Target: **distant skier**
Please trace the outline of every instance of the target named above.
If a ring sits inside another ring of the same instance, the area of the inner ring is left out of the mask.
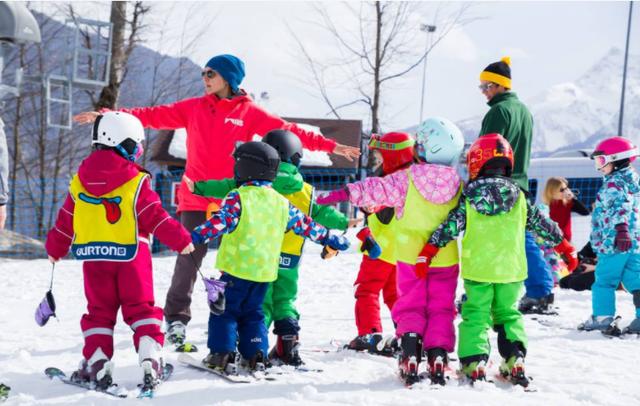
[[[462,133],[451,121],[441,118],[430,118],[421,124],[416,135],[416,150],[419,163],[382,178],[372,177],[349,185],[344,189],[332,192],[318,202],[325,203],[346,200],[359,207],[382,206],[393,207],[395,212],[395,236],[397,268],[397,288],[398,298],[392,310],[392,318],[397,325],[396,334],[400,339],[402,353],[399,360],[400,374],[408,386],[419,381],[418,367],[425,349],[427,353],[431,383],[445,385],[445,371],[448,361],[447,353],[454,351],[455,339],[455,330],[453,322],[455,315],[454,301],[459,269],[458,249],[455,240],[445,245],[428,270],[425,264],[425,253],[423,249],[430,235],[456,205],[462,191],[462,182],[455,168],[464,145]]]
[[[145,374],[157,380],[162,378],[163,368],[162,348],[165,338],[161,330],[163,314],[161,308],[154,306],[152,267],[149,240],[150,233],[176,251],[187,254],[194,250],[189,233],[163,209],[158,195],[152,190],[149,174],[134,161],[142,154],[144,130],[138,119],[128,113],[110,112],[97,117],[93,126],[92,152],[81,164],[77,173],[72,179],[67,197],[57,216],[55,226],[49,231],[45,245],[50,261],[56,262],[66,255],[70,247],[76,259],[83,260],[84,288],[87,301],[87,313],[81,318],[81,326],[84,337],[83,360],[71,378],[80,382],[94,382],[98,387],[107,388],[112,382],[113,331],[119,308],[124,320],[133,330],[133,341]]]
[[[579,329],[590,330],[602,330],[607,334],[618,335],[622,332],[640,334],[640,177],[631,164],[640,153],[637,148],[628,139],[621,137],[613,137],[601,141],[596,147],[592,155],[597,169],[604,175],[604,182],[597,195],[592,218],[591,244],[598,257],[595,272],[595,281],[592,287],[592,317],[580,325]],[[620,331],[614,318],[616,313],[615,292],[620,282],[633,296],[633,302],[636,309],[636,317],[624,330]]]
[[[233,160],[231,156],[237,142],[251,141],[256,134],[262,136],[273,129],[286,129],[296,134],[306,148],[336,154],[352,160],[360,155],[359,148],[340,144],[285,120],[267,111],[253,100],[240,86],[245,76],[245,65],[241,59],[231,54],[222,54],[210,58],[201,72],[202,76],[204,95],[180,100],[174,103],[155,106],[120,109],[137,117],[145,128],[162,129],[174,129],[185,128],[187,133],[187,152],[185,174],[194,181],[213,179],[222,179],[233,176]],[[197,276],[197,270],[207,252],[207,247],[202,245],[190,256],[178,255],[173,276],[166,298],[164,312],[167,323],[167,340],[174,344],[182,344],[186,339],[186,327],[191,319],[191,296]],[[177,192],[179,218],[182,224],[189,230],[204,222],[209,205],[220,201],[192,194],[182,183]],[[75,121],[81,123],[92,123],[99,112],[83,112],[73,117]]]
[[[397,344],[383,340],[379,300],[380,292],[387,308],[391,311],[397,299],[396,278],[396,245],[395,226],[397,222],[394,207],[376,206],[361,209],[368,213],[368,227],[358,232],[362,237],[365,250],[355,283],[355,319],[358,335],[346,346],[351,349],[392,356],[397,348]],[[381,176],[386,176],[408,168],[414,161],[414,139],[407,133],[391,132],[380,136],[372,136],[369,145],[370,150],[379,152],[382,162],[382,171]],[[380,254],[374,251],[375,247],[368,247],[366,239],[369,232],[380,247]]]
[[[492,327],[498,334],[498,349],[504,360],[499,369],[502,375],[509,378],[514,384],[529,385],[524,372],[524,359],[527,349],[527,341],[522,314],[517,310],[517,304],[527,272],[525,249],[525,230],[532,231],[552,243],[557,251],[566,257],[570,270],[576,267],[575,249],[563,238],[560,230],[555,223],[540,215],[536,207],[531,205],[518,185],[510,178],[514,163],[513,152],[508,142],[499,134],[488,134],[479,138],[472,144],[467,157],[469,181],[456,208],[449,213],[446,219],[432,234],[423,250],[427,264],[460,234],[464,232],[462,240],[461,266],[467,300],[462,304],[462,321],[459,326],[458,352],[462,373],[472,381],[485,380],[485,370],[490,348],[488,330]]]
[[[268,349],[268,337],[264,319],[263,304],[265,294],[271,282],[276,281],[281,249],[285,234],[289,230],[303,237],[336,250],[346,250],[349,246],[348,240],[343,236],[332,235],[325,229],[292,205],[289,201],[273,189],[272,183],[276,178],[280,160],[278,152],[271,146],[263,142],[247,142],[237,147],[234,153],[235,162],[234,173],[237,187],[226,196],[219,211],[192,232],[193,242],[202,244],[213,238],[224,237],[217,255],[216,266],[223,274],[220,279],[225,283],[226,307],[222,315],[209,314],[208,343],[210,354],[202,361],[209,367],[227,374],[234,374],[239,366],[235,363],[237,350],[243,361],[252,372],[264,370]]]
[[[285,235],[281,251],[277,279],[269,285],[265,297],[263,308],[265,316],[265,324],[267,328],[274,322],[274,333],[277,337],[277,342],[269,354],[269,358],[272,363],[282,363],[299,367],[303,362],[299,353],[299,323],[300,315],[295,304],[298,291],[298,276],[303,247],[305,239],[290,230]],[[262,141],[276,149],[280,158],[277,174],[272,187],[298,209],[318,223],[330,229],[346,230],[361,221],[355,219],[351,220],[331,206],[315,204],[314,187],[304,181],[299,169],[303,153],[302,143],[295,134],[287,130],[272,130],[263,137]],[[185,175],[184,181],[190,191],[196,195],[222,199],[232,190],[237,188],[236,180],[232,178],[194,182]]]

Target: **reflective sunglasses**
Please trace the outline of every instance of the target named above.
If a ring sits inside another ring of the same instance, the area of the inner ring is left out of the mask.
[[[496,84],[492,83],[487,83],[485,84],[481,84],[477,87],[483,92],[488,90],[493,87],[497,86]]]
[[[204,79],[205,76],[210,79],[212,79],[216,77],[218,73],[213,70],[211,70],[201,71],[201,75]]]

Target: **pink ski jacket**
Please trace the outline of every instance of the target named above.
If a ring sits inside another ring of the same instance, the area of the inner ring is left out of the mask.
[[[444,204],[454,198],[459,189],[461,180],[455,168],[439,165],[421,163],[412,165],[409,169],[399,171],[384,177],[370,177],[358,182],[347,184],[349,192],[349,200],[358,207],[379,206],[395,207],[397,219],[402,218],[406,201],[407,192],[409,188],[409,173],[415,186],[423,198],[435,204]]]

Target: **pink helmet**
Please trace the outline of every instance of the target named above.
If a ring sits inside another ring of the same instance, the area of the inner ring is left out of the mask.
[[[601,168],[610,163],[627,159],[631,162],[640,154],[637,147],[627,138],[617,136],[615,137],[607,138],[599,143],[591,155],[591,158],[596,160],[597,167]]]

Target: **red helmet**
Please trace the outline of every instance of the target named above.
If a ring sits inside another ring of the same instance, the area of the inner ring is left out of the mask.
[[[474,179],[479,175],[482,168],[489,162],[493,164],[502,165],[510,171],[512,170],[514,164],[513,151],[507,140],[502,135],[495,133],[480,136],[471,146],[468,152],[467,159],[467,163],[470,181]]]
[[[414,140],[408,133],[395,132],[391,132],[380,136],[374,134],[369,143],[369,148],[380,151],[383,161],[382,166],[384,174],[390,174],[408,165],[413,161],[414,153]]]
[[[607,138],[598,144],[591,156],[592,159],[596,160],[596,166],[600,169],[609,163],[629,159],[629,162],[633,162],[639,154],[639,152],[635,145],[627,138],[615,136],[617,137]]]

